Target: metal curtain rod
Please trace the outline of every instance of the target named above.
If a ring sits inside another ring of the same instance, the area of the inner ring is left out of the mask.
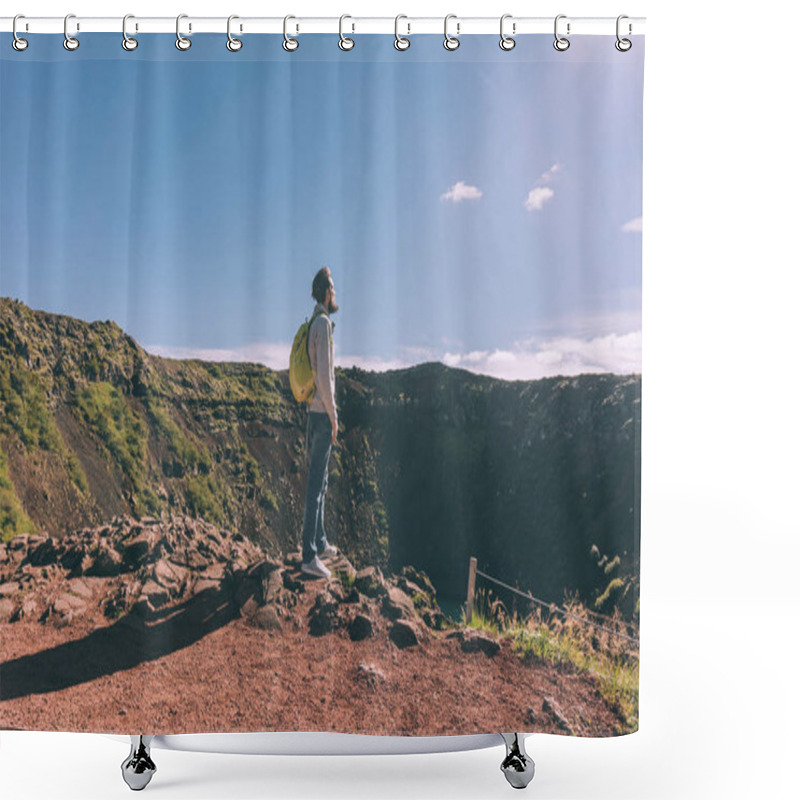
[[[560,31],[573,35],[615,35],[617,18],[573,17],[561,15]],[[457,35],[498,33],[501,17],[460,17],[453,15],[450,21],[450,31]],[[348,17],[343,29],[348,33],[395,34],[395,17]],[[553,34],[555,17],[520,17],[506,16],[506,32],[513,35],[544,33]],[[82,17],[77,15],[70,18],[70,34],[122,31],[122,17]],[[237,17],[234,26],[237,33],[250,34],[265,33],[282,34],[284,30],[284,17]],[[340,17],[293,17],[290,27],[291,34],[310,33],[340,33]],[[127,24],[128,33],[147,33],[176,32],[176,17],[141,17],[129,16]],[[17,25],[17,33],[64,33],[65,17],[30,17],[20,16]],[[183,34],[202,33],[225,33],[228,29],[228,17],[199,17],[188,15],[183,18],[181,30]],[[444,17],[402,17],[399,24],[402,35],[425,34],[442,34],[444,30]],[[646,17],[625,17],[623,29],[624,35],[644,34]],[[0,17],[0,31],[12,32],[13,17]]]

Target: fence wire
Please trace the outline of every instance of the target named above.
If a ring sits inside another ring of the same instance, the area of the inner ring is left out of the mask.
[[[581,623],[588,624],[605,631],[612,635],[626,640],[638,646],[639,646],[639,640],[594,621],[582,618],[552,603],[548,603],[540,599],[535,597],[529,592],[524,592],[491,576],[476,568],[476,574],[505,588],[519,595],[524,598],[540,605],[548,609],[557,611]]]

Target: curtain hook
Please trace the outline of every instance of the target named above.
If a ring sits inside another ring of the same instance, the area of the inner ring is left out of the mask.
[[[444,36],[445,36],[443,44],[446,50],[453,51],[459,48],[460,43],[459,38],[450,36],[448,32],[448,21],[452,18],[457,18],[457,15],[453,14],[449,14],[445,17],[444,26]],[[457,24],[457,34],[460,27],[460,24]]]
[[[228,39],[226,46],[229,51],[234,52],[241,50],[243,43],[241,39],[232,36],[231,31],[231,20],[240,18],[236,15],[232,15],[228,17],[227,28],[227,35]]]
[[[282,46],[287,51],[292,52],[299,47],[299,40],[296,38],[290,37],[287,32],[287,24],[289,19],[297,19],[292,15],[287,15],[284,19],[283,31],[284,39]]]
[[[175,45],[177,49],[184,51],[188,50],[191,46],[192,43],[190,39],[181,35],[180,28],[180,21],[184,18],[188,18],[188,14],[179,14],[176,19],[176,41]]]
[[[64,21],[64,40],[63,44],[64,48],[70,51],[76,50],[79,46],[79,40],[76,38],[69,35],[68,30],[68,22],[70,18],[75,18],[76,14],[66,14]]]
[[[504,21],[508,18],[512,18],[512,14],[504,14],[500,20],[500,40],[499,47],[505,51],[509,51],[513,49],[516,43],[514,38],[511,37],[504,34]],[[513,31],[515,28],[515,24],[514,26]]]
[[[397,50],[402,51],[407,50],[410,46],[411,43],[409,38],[401,37],[399,34],[399,20],[402,18],[407,19],[406,15],[400,14],[395,19],[395,40],[394,45]],[[408,32],[410,35],[410,24],[407,22]]]
[[[628,15],[621,15],[617,18],[616,27],[616,36],[617,40],[615,44],[616,49],[621,52],[626,52],[631,49],[632,43],[630,39],[624,38],[620,38],[620,21],[623,19],[629,19]],[[629,36],[632,32],[632,26],[629,22],[628,26],[629,30],[628,29]]]
[[[127,19],[135,18],[133,14],[128,14],[123,17],[122,26],[122,33],[123,37],[121,45],[127,51],[134,51],[138,46],[138,40],[127,35],[126,27]]]
[[[15,50],[20,52],[26,50],[29,44],[27,40],[18,36],[17,31],[17,20],[26,18],[24,15],[18,14],[13,19],[12,28],[13,38],[12,45]]]
[[[339,45],[340,49],[347,51],[352,50],[355,44],[354,39],[343,36],[343,21],[347,18],[352,19],[351,15],[345,14],[340,17],[339,24],[339,37],[340,35]]]
[[[565,37],[560,37],[558,31],[558,23],[561,18],[567,19],[567,15],[563,14],[556,15],[554,26],[555,39],[554,44],[555,50],[564,51],[568,49],[570,45],[569,39]],[[567,34],[570,34],[570,24],[568,21],[567,26]]]

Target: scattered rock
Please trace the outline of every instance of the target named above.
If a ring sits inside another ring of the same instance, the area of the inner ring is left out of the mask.
[[[389,630],[389,638],[401,649],[419,644],[419,640],[416,632],[413,626],[408,622],[404,620],[398,620],[393,624]]]
[[[348,592],[344,597],[343,602],[350,604],[354,604],[358,603],[362,601],[362,597],[358,590],[355,586],[352,586]]]
[[[58,553],[54,540],[48,537],[35,547],[29,544],[29,551],[26,559],[32,566],[42,566],[55,563]]]
[[[500,647],[499,643],[485,633],[471,629],[457,631],[454,635],[447,637],[459,639],[462,651],[467,653],[478,652],[484,652],[487,656],[492,657],[499,651]]]
[[[68,582],[68,589],[71,593],[76,595],[85,600],[91,599],[94,593],[86,581],[82,579],[74,579]]]
[[[360,570],[356,573],[354,585],[361,593],[373,598],[385,595],[387,591],[382,573],[378,567],[373,566],[369,566]]]
[[[0,597],[0,624],[4,624],[10,622],[16,611],[16,603],[5,597]]]
[[[21,588],[19,583],[15,581],[0,584],[0,597],[11,596],[15,595]]]
[[[373,687],[383,684],[387,681],[383,672],[375,665],[362,662],[358,665],[356,677],[370,686]]]
[[[405,593],[396,587],[390,585],[387,588],[387,594],[383,598],[381,606],[381,611],[384,616],[393,621],[401,619],[413,619],[414,615],[414,607],[412,602]]]
[[[103,577],[112,577],[118,575],[122,570],[123,565],[121,555],[116,551],[107,546],[99,545],[87,555],[90,560],[89,566],[84,566],[83,571],[84,575]]]
[[[556,702],[556,701],[549,697],[545,697],[542,704],[542,711],[551,717],[558,727],[570,735],[574,735],[573,729],[563,712]]]
[[[339,608],[339,603],[335,600],[326,592],[320,592],[317,596],[314,604],[309,613],[309,633],[313,636],[320,636],[331,632],[340,625]]]
[[[347,628],[351,641],[359,641],[374,636],[374,630],[372,620],[367,616],[363,614],[357,614],[352,620]]]
[[[265,630],[280,630],[282,626],[281,621],[274,606],[270,605],[258,607],[249,619],[252,625]]]

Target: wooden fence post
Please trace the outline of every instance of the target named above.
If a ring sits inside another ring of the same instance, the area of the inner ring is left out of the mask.
[[[469,625],[472,618],[474,598],[477,561],[476,557],[470,557],[469,568],[466,607],[466,624]]]

